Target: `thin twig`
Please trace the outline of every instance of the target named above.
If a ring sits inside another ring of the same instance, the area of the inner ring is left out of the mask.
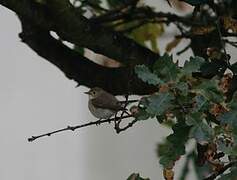
[[[186,51],[190,48],[191,48],[191,43],[188,44],[188,45],[178,52],[175,54],[180,55]]]
[[[126,111],[126,108],[129,103],[128,104],[128,100],[129,96],[127,94],[125,97],[126,99],[124,103],[123,109],[124,108],[125,109],[122,113],[120,117],[124,117],[123,116]],[[114,129],[115,129],[118,134],[119,132],[120,126],[119,128],[122,119],[118,119],[120,120],[114,122],[115,124]]]
[[[134,125],[134,124],[139,120],[135,119],[134,120],[128,123],[125,127],[121,128],[119,126],[119,129],[116,129],[116,132],[119,133],[126,130]]]
[[[94,125],[97,125],[105,123],[109,123],[113,121],[115,122],[120,120],[122,119],[126,119],[134,116],[130,115],[127,115],[122,117],[117,117],[109,119],[101,120],[96,121],[87,123],[81,125],[73,126],[68,126],[65,128],[60,129],[47,133],[42,134],[37,136],[33,136],[29,138],[28,139],[29,142],[31,142],[39,138],[46,136],[50,136],[57,133],[65,131],[73,131],[77,129]]]
[[[231,167],[237,163],[237,161],[232,161],[234,162],[231,162],[226,165],[218,171],[211,174],[211,175],[206,178],[203,179],[205,180],[213,180],[218,176],[222,174]]]
[[[81,2],[83,5],[86,5],[91,7],[95,9],[97,9],[104,12],[108,12],[109,10],[104,8],[99,5],[86,0],[85,0]]]
[[[227,43],[231,45],[236,48],[237,48],[237,42],[235,41],[231,41],[227,39],[222,40],[226,43]]]
[[[127,100],[123,101],[118,101],[121,103],[134,103],[140,101],[138,100]]]

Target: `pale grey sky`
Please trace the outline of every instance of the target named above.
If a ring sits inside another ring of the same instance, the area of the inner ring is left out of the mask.
[[[21,31],[20,24],[15,14],[0,6],[0,20],[1,24],[0,33],[0,116],[1,123],[0,130],[0,180],[10,180],[14,179],[21,180],[76,180],[80,179],[87,180],[123,180],[134,172],[138,172],[144,177],[149,177],[153,180],[162,180],[162,174],[160,166],[156,157],[155,150],[157,142],[162,140],[169,133],[166,128],[162,127],[154,120],[139,123],[129,130],[121,134],[117,135],[114,131],[112,126],[108,125],[83,129],[75,132],[66,132],[50,137],[43,138],[31,143],[27,142],[27,138],[32,135],[35,135],[71,125],[81,124],[95,119],[91,116],[87,108],[87,97],[82,93],[87,89],[82,87],[78,88],[74,88],[76,83],[67,79],[58,69],[40,57],[18,39],[18,35]]]

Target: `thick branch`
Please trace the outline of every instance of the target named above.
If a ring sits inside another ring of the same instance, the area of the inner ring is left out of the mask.
[[[150,93],[155,90],[150,86],[144,83],[136,77],[134,73],[131,74],[131,70],[126,67],[114,68],[110,68],[104,67],[94,63],[73,50],[64,45],[59,41],[50,36],[49,32],[43,30],[38,27],[33,26],[28,23],[22,18],[20,18],[22,22],[23,31],[20,35],[22,41],[32,48],[36,53],[58,67],[69,79],[73,79],[80,85],[84,85],[88,87],[93,87],[97,86],[101,87],[114,94],[127,94],[128,92],[131,94],[146,94]],[[128,86],[129,82],[131,84]]]
[[[37,3],[33,1],[25,0],[0,0],[0,4],[7,7],[15,12],[20,16],[25,18],[29,22],[47,30],[51,30],[56,32],[61,38],[75,44],[79,46],[88,48],[97,53],[102,54],[106,56],[116,60],[124,64],[134,65],[135,64],[150,64],[158,59],[158,55],[143,47],[139,45],[132,40],[125,37],[123,35],[100,26],[100,25],[94,23],[90,23],[88,19],[79,14],[74,7],[70,4],[68,0],[46,0],[41,3]]]

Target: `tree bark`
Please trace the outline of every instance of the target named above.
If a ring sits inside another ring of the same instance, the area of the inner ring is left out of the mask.
[[[37,54],[56,66],[70,79],[75,80],[79,85],[83,85],[89,87],[93,87],[98,86],[116,95],[123,94],[148,94],[154,91],[154,87],[150,86],[138,79],[131,69],[128,67],[110,68],[99,65],[93,62],[81,55],[77,52],[69,48],[63,44],[60,41],[53,38],[48,31],[45,31],[36,26],[33,26],[28,23],[22,18],[20,18],[22,23],[22,31],[19,35],[23,42],[27,44],[30,48],[34,50]]]
[[[88,87],[93,87],[98,86],[114,94],[140,94],[138,95],[148,94],[155,91],[155,89],[139,80],[134,73],[133,68],[136,64],[141,64],[152,65],[159,57],[159,55],[140,45],[119,33],[118,33],[94,23],[90,23],[88,19],[79,14],[74,7],[70,4],[68,0],[43,0],[39,1],[27,0],[0,0],[0,4],[15,12],[22,23],[23,32],[19,35],[22,40],[26,44],[39,55],[58,67],[69,79],[73,79],[80,85],[84,85]],[[56,32],[60,38],[81,47],[87,48],[95,52],[116,60],[123,64],[123,66],[118,68],[112,68],[104,67],[94,63],[73,50],[64,45],[59,41],[55,39],[50,35],[50,31]]]

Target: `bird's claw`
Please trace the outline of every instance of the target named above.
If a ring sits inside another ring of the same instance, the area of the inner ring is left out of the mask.
[[[96,120],[96,126],[97,126],[101,124],[101,119],[100,118],[97,122]]]

